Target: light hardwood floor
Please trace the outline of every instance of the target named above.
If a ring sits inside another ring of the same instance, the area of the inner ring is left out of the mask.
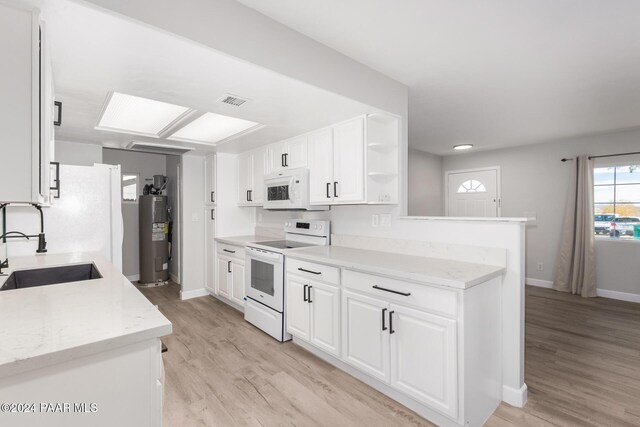
[[[171,427],[208,426],[425,426],[431,424],[406,408],[291,343],[281,344],[244,321],[241,313],[209,296],[179,302],[179,286],[172,284],[167,286],[140,290],[173,322],[174,334],[163,339],[169,350],[164,356],[166,374],[164,426]],[[529,403],[522,409],[502,404],[488,422],[487,426],[640,426],[640,305],[604,299],[585,299],[544,289],[527,287],[526,307],[526,379],[529,389]]]

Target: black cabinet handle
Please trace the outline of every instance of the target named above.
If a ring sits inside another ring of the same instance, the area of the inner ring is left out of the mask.
[[[215,202],[214,195],[215,192],[213,191],[211,191],[210,198],[210,200],[212,203]]]
[[[379,290],[396,294],[404,296],[409,296],[412,294],[410,293],[406,293],[389,289],[377,286],[378,285],[375,285],[371,286],[375,289]]]
[[[389,333],[391,334],[395,333],[395,330],[393,328],[393,313],[394,315],[395,311],[390,311],[389,314]]]
[[[62,102],[58,101],[54,101],[54,107],[57,107],[57,117],[53,122],[54,125],[57,126],[61,126],[62,120]]]
[[[252,191],[254,190],[248,190],[249,198],[250,203],[252,200],[253,202],[252,197]]]
[[[246,193],[246,200],[247,202],[250,201],[249,196],[249,191],[251,190],[247,190]]]
[[[337,186],[338,182],[334,182],[334,196],[335,198],[339,197],[337,191]]]
[[[281,156],[281,166],[284,167],[286,166],[285,161],[285,155],[284,152]]]
[[[326,197],[329,198],[331,197],[329,193],[330,189],[330,185],[332,184],[328,183],[326,185]]]
[[[222,250],[225,252],[226,252],[234,254],[236,253],[236,251],[225,249]]]
[[[284,164],[285,162],[284,166],[286,167],[290,166],[288,164],[288,153],[284,153]]]
[[[298,270],[304,272],[313,274],[318,275],[322,274],[320,273],[322,272],[317,272],[309,270],[302,268],[298,268]]]
[[[307,296],[307,288],[308,286],[309,285],[305,284],[303,290],[303,301],[306,302],[308,301]]]
[[[211,209],[211,220],[215,220],[214,214],[215,210],[216,209]]]
[[[58,162],[51,162],[49,163],[55,167],[55,185],[54,187],[50,187],[50,191],[51,190],[56,192],[53,197],[56,198],[60,198],[60,163]]]
[[[312,303],[313,301],[311,299],[311,291],[312,287],[310,284],[307,289],[308,289],[308,299],[307,297],[308,303]]]
[[[388,308],[383,308],[382,311],[382,317],[381,315],[382,321],[382,331],[384,331],[388,329],[386,326],[385,321],[385,317],[387,309]]]
[[[232,261],[228,261],[228,273],[229,273],[233,272],[231,270],[231,265]]]

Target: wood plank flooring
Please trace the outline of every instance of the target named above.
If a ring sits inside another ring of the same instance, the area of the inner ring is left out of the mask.
[[[170,284],[164,287],[140,289],[173,322],[174,334],[163,339],[169,350],[164,356],[166,374],[164,419],[166,427],[215,426],[422,426],[432,425],[408,409],[291,343],[281,344],[244,321],[241,313],[212,297],[179,301],[179,285]],[[529,403],[522,409],[502,404],[488,422],[487,426],[640,426],[640,305],[599,298],[587,299],[543,289],[528,287],[526,306],[526,379],[529,389]]]

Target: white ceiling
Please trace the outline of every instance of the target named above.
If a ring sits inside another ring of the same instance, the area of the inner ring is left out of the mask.
[[[56,139],[67,141],[100,144],[104,146],[123,147],[133,140],[168,142],[162,140],[105,131],[94,130],[109,91],[115,91],[179,105],[194,109],[228,115],[264,124],[265,127],[219,146],[216,150],[235,152],[283,139],[367,112],[376,110],[362,104],[225,55],[165,32],[77,3],[65,0],[57,0],[44,5],[47,35],[51,48],[56,96],[64,105],[63,125],[56,129]],[[227,93],[251,99],[241,107],[234,107],[217,101]],[[212,151],[208,147],[173,141],[171,143],[194,147],[199,151]]]
[[[521,0],[454,1],[450,0],[327,0],[317,1],[281,0],[277,1],[239,0],[240,2],[405,84],[410,87],[409,140],[411,146],[438,154],[451,154],[453,144],[471,142],[480,150],[538,142],[560,137],[593,133],[640,126],[640,2],[636,0]]]

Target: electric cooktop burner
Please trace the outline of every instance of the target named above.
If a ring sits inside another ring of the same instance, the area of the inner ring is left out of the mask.
[[[265,246],[277,249],[286,249],[299,248],[313,246],[317,246],[317,245],[306,243],[292,241],[282,240],[278,240],[276,241],[256,242],[255,245]]]

